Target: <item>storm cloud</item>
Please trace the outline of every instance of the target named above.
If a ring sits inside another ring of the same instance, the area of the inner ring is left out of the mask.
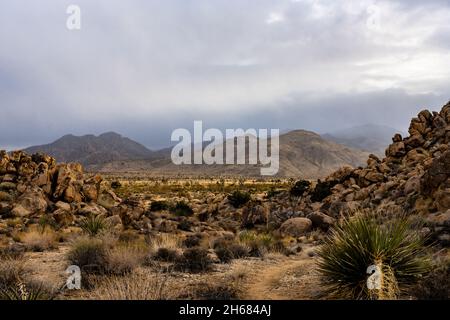
[[[423,108],[437,109],[450,99],[450,2],[443,0],[430,1],[264,0],[127,0],[43,0],[30,2],[26,0],[4,0],[0,12],[0,147],[19,147],[50,142],[65,134],[83,134],[116,131],[155,149],[169,144],[171,130],[180,127],[191,128],[193,120],[203,120],[206,126],[222,128],[246,127],[291,129],[304,128],[322,133],[365,123],[385,124],[406,131],[410,117]],[[71,3],[81,7],[81,31],[69,31],[66,27],[66,9]]]

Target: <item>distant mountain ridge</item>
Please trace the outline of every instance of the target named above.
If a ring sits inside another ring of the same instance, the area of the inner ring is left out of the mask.
[[[320,178],[326,176],[337,169],[345,165],[355,167],[365,164],[368,153],[323,139],[320,135],[313,132],[302,130],[296,130],[280,135],[280,167],[277,176],[284,177]],[[116,161],[104,164],[88,166],[89,171],[134,173],[145,172],[150,175],[161,176],[240,176],[254,177],[260,176],[260,165],[174,165],[170,158],[170,149],[165,149],[165,156],[155,160],[142,160]]]
[[[390,127],[382,125],[370,124],[366,124],[364,125],[358,126],[323,134],[322,137],[328,140],[354,148],[360,149],[384,157],[385,149],[392,142],[392,138],[397,132],[405,136],[405,133]]]
[[[29,147],[23,151],[30,153],[42,152],[51,155],[61,162],[78,162],[86,166],[124,160],[137,160],[152,159],[157,157],[157,153],[150,150],[144,146],[132,140],[114,132],[108,132],[98,136],[92,135],[77,136],[71,135],[66,135],[52,143],[44,145]]]

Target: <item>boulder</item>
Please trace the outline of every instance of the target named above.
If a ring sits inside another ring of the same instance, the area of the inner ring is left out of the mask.
[[[22,217],[38,213],[45,213],[48,205],[45,197],[41,189],[37,188],[29,189],[18,198],[12,211],[14,215]]]
[[[279,231],[282,236],[286,236],[299,237],[310,231],[312,226],[312,222],[310,219],[306,218],[299,217],[297,218],[292,218],[284,222],[279,229]]]
[[[307,218],[311,220],[313,227],[318,228],[319,228],[326,231],[330,227],[334,225],[336,221],[337,220],[319,211],[317,211],[308,215]]]
[[[107,209],[110,209],[120,204],[121,200],[121,199],[116,196],[115,193],[109,190],[104,190],[99,196],[97,200],[97,203]]]
[[[80,209],[78,209],[77,213],[80,215],[84,216],[88,216],[93,215],[93,216],[102,215],[107,215],[107,210],[103,207],[95,203],[92,202],[88,204],[84,203],[82,203]]]

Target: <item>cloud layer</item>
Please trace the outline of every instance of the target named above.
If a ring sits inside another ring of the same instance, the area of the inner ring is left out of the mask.
[[[82,134],[115,130],[153,148],[168,145],[171,130],[178,127],[191,127],[193,120],[203,120],[206,125],[222,128],[235,127],[303,128],[323,132],[370,122],[385,124],[404,130],[412,114],[425,107],[438,108],[450,98],[450,1],[300,0],[296,1],[280,0],[150,0],[42,1],[6,0],[0,12],[0,147],[25,145],[49,142],[67,133]],[[66,30],[66,7],[73,3],[79,4],[82,14],[82,28],[79,32]]]

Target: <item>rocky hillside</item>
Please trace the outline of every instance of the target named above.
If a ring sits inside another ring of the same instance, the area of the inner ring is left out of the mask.
[[[24,150],[27,154],[33,154],[39,152],[50,155],[60,162],[77,162],[85,165],[100,164],[115,161],[128,160],[149,159],[155,157],[155,153],[149,150],[142,145],[130,139],[113,132],[109,132],[98,136],[90,135],[81,136],[67,135],[50,144],[30,147]]]
[[[322,178],[344,165],[347,165],[356,167],[363,164],[368,155],[368,153],[332,142],[324,139],[319,135],[313,132],[302,130],[295,130],[280,136],[280,164],[279,177],[300,177],[308,179]],[[89,171],[108,172],[135,172],[142,171],[159,176],[230,176],[255,177],[260,176],[260,167],[255,165],[183,165],[177,166],[172,164],[169,153],[165,158],[152,161],[118,161],[106,164],[89,166]]]
[[[339,218],[355,210],[367,208],[374,210],[380,210],[387,214],[404,213],[421,217],[425,220],[427,227],[424,232],[431,233],[432,238],[446,245],[450,244],[450,102],[439,112],[421,111],[416,118],[412,119],[407,138],[397,134],[392,138],[392,142],[386,150],[385,157],[381,159],[373,155],[369,156],[366,167],[356,169],[345,167],[333,173],[313,187],[307,189],[301,198],[299,209],[304,216],[313,215],[315,220],[326,221],[330,218]]]

